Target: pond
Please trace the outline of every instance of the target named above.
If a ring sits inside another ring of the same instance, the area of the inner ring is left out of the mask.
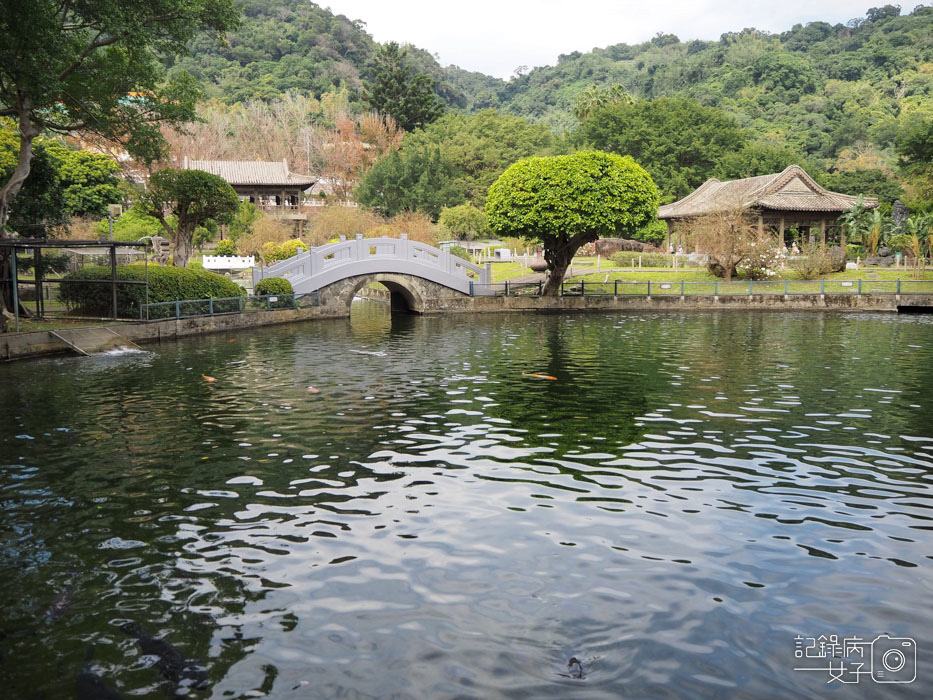
[[[859,314],[723,312],[417,317],[390,316],[368,301],[351,320],[322,321],[153,345],[142,352],[0,365],[0,597],[0,686],[9,698],[69,698],[105,685],[133,697],[612,698],[812,697],[858,681],[857,697],[933,698],[933,317]]]

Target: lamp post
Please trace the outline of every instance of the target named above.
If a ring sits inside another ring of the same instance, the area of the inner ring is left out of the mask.
[[[107,208],[108,210],[107,216],[109,224],[110,241],[114,241],[113,234],[113,220],[120,217],[122,214],[122,204],[109,204]]]

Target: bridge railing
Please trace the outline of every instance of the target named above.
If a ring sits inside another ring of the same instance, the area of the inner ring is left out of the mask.
[[[295,281],[313,278],[342,266],[380,260],[409,263],[412,274],[417,274],[418,268],[422,266],[466,280],[472,279],[481,284],[490,282],[487,269],[429,245],[408,239],[405,233],[399,238],[364,238],[360,233],[353,240],[347,240],[343,237],[337,242],[313,248],[294,257],[253,271],[254,283],[265,277],[285,277]]]

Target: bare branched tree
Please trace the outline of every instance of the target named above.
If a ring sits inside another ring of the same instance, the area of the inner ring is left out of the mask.
[[[725,281],[729,282],[739,266],[764,246],[770,244],[770,238],[767,232],[759,229],[756,219],[740,199],[724,203],[718,210],[695,218],[688,225],[689,234],[697,250],[709,256],[708,267],[712,273],[723,277]]]

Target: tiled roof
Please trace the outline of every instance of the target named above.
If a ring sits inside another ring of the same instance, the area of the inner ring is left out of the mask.
[[[677,201],[659,208],[658,219],[674,219],[695,217],[741,201],[743,206],[782,211],[797,211],[840,214],[853,208],[858,200],[855,196],[831,192],[818,185],[800,166],[792,165],[779,173],[723,182],[714,178],[707,181],[691,194]],[[865,197],[863,203],[866,208],[878,207],[878,199]]]
[[[299,175],[289,171],[286,161],[269,162],[261,161],[189,160],[185,157],[184,168],[202,170],[221,177],[233,186],[245,186],[254,185],[269,186],[298,187],[304,189],[311,186],[317,182],[317,178],[311,176]]]

